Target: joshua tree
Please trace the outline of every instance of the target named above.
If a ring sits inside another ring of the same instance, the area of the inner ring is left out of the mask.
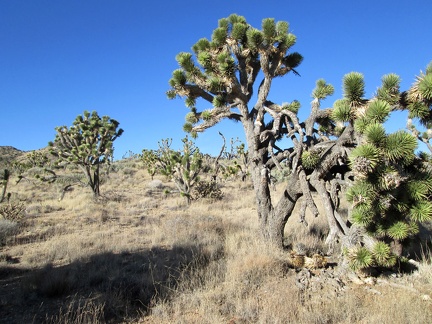
[[[348,192],[348,199],[353,205],[351,221],[366,232],[358,238],[364,242],[347,252],[352,268],[363,268],[373,266],[391,266],[402,253],[403,243],[419,232],[419,223],[432,220],[432,170],[429,157],[424,152],[415,157],[414,152],[417,146],[417,139],[426,144],[430,151],[432,88],[432,65],[428,66],[426,74],[421,74],[409,90],[399,94],[399,77],[393,74],[388,75],[383,78],[384,87],[377,90],[377,99],[369,104],[363,115],[357,119],[354,125],[361,138],[360,145],[353,150],[350,157],[352,170],[356,180]],[[413,135],[401,131],[391,134],[386,134],[381,122],[385,120],[392,108],[409,109],[409,120],[408,127]],[[411,118],[417,118],[426,131],[421,134],[413,124]]]
[[[145,149],[144,148],[140,157],[142,162],[143,162],[144,166],[147,170],[153,181],[154,176],[158,170],[157,169],[158,156],[156,152],[153,150]]]
[[[72,126],[68,127],[64,126],[56,127],[55,129],[57,133],[54,142],[49,142],[50,152],[58,158],[59,162],[76,165],[82,170],[86,177],[88,184],[97,198],[100,194],[100,166],[110,161],[113,156],[113,141],[123,134],[123,129],[118,129],[119,122],[107,116],[100,117],[95,110],[91,113],[84,111],[83,116],[78,115]]]
[[[159,173],[174,181],[175,184],[181,195],[187,199],[189,205],[191,202],[191,190],[199,181],[199,175],[202,170],[203,157],[199,150],[192,141],[186,137],[182,139],[183,145],[182,151],[176,151],[171,149],[172,139],[165,139],[158,143],[159,149],[150,153],[148,150],[143,150],[143,155],[147,158],[142,160],[148,167],[148,162],[152,160],[153,166],[152,170],[156,173]]]
[[[284,228],[298,199],[303,196],[299,218],[304,219],[305,212],[308,207],[315,216],[319,214],[311,193],[313,189],[319,194],[330,229],[326,242],[332,247],[337,238],[347,235],[350,229],[337,212],[339,188],[347,184],[350,170],[348,157],[353,148],[361,141],[362,136],[355,128],[376,118],[373,103],[388,105],[390,110],[406,106],[400,98],[398,83],[394,84],[385,78],[377,96],[369,100],[364,98],[364,82],[362,74],[354,72],[346,75],[343,81],[344,97],[334,103],[334,107],[325,109],[320,108],[323,99],[334,93],[334,87],[323,80],[318,80],[312,94],[310,116],[303,123],[298,119],[299,101],[279,105],[271,101],[269,95],[273,79],[292,73],[298,75],[297,68],[302,60],[302,55],[290,51],[297,38],[289,32],[288,23],[283,21],[277,22],[270,18],[263,19],[261,31],[248,25],[244,17],[232,15],[219,21],[219,26],[214,30],[211,40],[202,38],[192,47],[193,53],[179,53],[176,58],[181,68],[174,71],[170,83],[171,89],[167,92],[168,98],[182,97],[190,111],[187,115],[184,130],[195,136],[225,119],[241,122],[246,137],[251,176],[256,196],[257,209],[262,236],[278,247],[282,246]],[[275,168],[282,169],[282,163],[291,170],[281,197],[275,203],[270,194],[270,171]],[[291,146],[280,148],[275,143],[284,136],[291,141]],[[202,111],[197,108],[198,98],[211,104],[211,108]],[[362,118],[367,110],[367,118]]]

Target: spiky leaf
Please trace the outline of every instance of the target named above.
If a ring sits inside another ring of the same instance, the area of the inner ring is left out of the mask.
[[[381,100],[373,100],[369,105],[366,111],[366,118],[367,118],[369,122],[379,123],[383,123],[388,117],[391,110],[391,106],[386,102]]]
[[[286,103],[282,105],[282,110],[288,110],[296,114],[297,114],[301,106],[300,102],[296,100],[295,100],[290,103]]]
[[[316,86],[312,93],[312,97],[315,99],[324,99],[328,96],[332,95],[334,92],[334,88],[331,84],[327,84],[325,80],[324,79],[320,79],[316,81]]]
[[[347,200],[355,205],[362,204],[371,205],[372,201],[374,201],[377,197],[377,193],[375,190],[374,186],[370,183],[366,181],[357,181],[354,185],[349,188],[347,192]]]
[[[425,75],[419,83],[418,87],[420,92],[422,95],[422,96],[428,100],[432,100],[432,73],[428,73],[430,74]]]
[[[218,47],[222,46],[225,42],[227,35],[227,29],[224,27],[220,27],[216,29],[215,29],[212,35],[212,41],[215,46]]]
[[[423,200],[425,201],[419,201],[415,204],[411,206],[409,213],[410,218],[415,221],[422,222],[424,222],[432,220],[432,203],[429,201]]]
[[[262,20],[262,28],[264,39],[268,42],[272,42],[274,38],[276,35],[276,26],[275,22],[273,18],[267,18]]]
[[[206,110],[201,113],[201,118],[205,121],[209,121],[212,117],[212,112],[210,110]]]
[[[303,56],[300,54],[296,52],[292,52],[294,53],[291,53],[284,58],[283,63],[289,68],[293,69],[299,66],[303,60]],[[295,43],[295,39],[290,41],[291,43]]]
[[[303,151],[302,156],[302,166],[306,169],[314,169],[318,164],[320,160],[320,156],[318,153],[314,152],[307,151]]]
[[[248,47],[253,51],[257,51],[261,46],[263,42],[263,37],[262,33],[258,30],[253,28],[249,28],[251,29],[248,29],[246,34],[247,36]]]
[[[363,203],[355,206],[352,211],[351,216],[350,218],[353,223],[359,225],[366,227],[370,224],[371,224],[374,218],[374,214],[369,202],[366,201]]]
[[[373,263],[373,257],[371,252],[364,247],[360,247],[356,249],[349,251],[348,254],[349,264],[352,269],[356,271],[365,268],[370,267]]]
[[[364,134],[365,134],[367,142],[374,145],[378,147],[382,146],[385,143],[386,139],[386,134],[385,129],[383,125],[379,123],[372,123],[366,127]]]
[[[347,122],[351,120],[352,119],[351,108],[348,100],[346,99],[341,99],[334,102],[333,110],[331,116],[333,120],[340,122]]]
[[[398,240],[402,240],[408,237],[410,230],[409,225],[404,222],[400,221],[391,225],[387,230],[387,232],[388,236],[394,239]]]
[[[344,76],[343,83],[344,97],[351,103],[356,105],[360,103],[364,96],[365,92],[364,87],[365,87],[363,74],[356,72],[352,72]]]
[[[388,158],[392,161],[399,161],[407,164],[411,163],[415,157],[414,151],[417,147],[417,139],[412,135],[404,131],[398,131],[389,135],[388,136],[385,145],[385,153]]]
[[[398,75],[394,74],[389,74],[382,77],[382,85],[377,91],[377,98],[380,100],[387,102],[392,105],[394,105],[398,103],[400,95],[399,94],[400,78]]]
[[[196,54],[202,51],[208,51],[210,48],[210,44],[209,40],[205,38],[201,38],[192,48]]]
[[[355,148],[351,153],[350,157],[349,157],[353,170],[360,173],[365,174],[372,172],[377,165],[380,161],[380,155],[381,155],[379,150],[376,146],[372,144],[366,143]]]
[[[243,23],[234,23],[233,26],[231,34],[231,37],[236,40],[242,40],[245,38],[247,29],[247,25]]]
[[[392,255],[390,247],[385,243],[383,242],[377,242],[374,246],[372,250],[372,254],[374,259],[377,263],[378,265],[383,266],[388,266],[390,260]]]

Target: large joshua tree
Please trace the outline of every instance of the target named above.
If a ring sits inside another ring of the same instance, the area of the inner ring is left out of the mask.
[[[246,138],[250,160],[250,171],[256,196],[257,209],[262,236],[277,246],[282,247],[284,229],[297,201],[301,197],[300,219],[304,220],[305,211],[308,207],[315,216],[319,214],[312,195],[313,190],[319,194],[330,229],[326,240],[331,250],[337,238],[348,234],[350,229],[337,211],[339,190],[349,179],[350,166],[348,157],[353,148],[362,140],[362,134],[357,131],[355,125],[357,120],[363,124],[373,120],[381,124],[385,118],[379,107],[384,105],[388,113],[401,105],[398,85],[384,79],[379,94],[370,100],[364,99],[364,83],[362,74],[354,72],[346,75],[343,81],[344,97],[336,102],[332,108],[321,109],[321,101],[334,93],[334,87],[323,80],[318,80],[312,94],[310,114],[306,120],[300,121],[297,114],[300,107],[299,101],[283,104],[272,102],[269,96],[271,86],[274,79],[291,73],[298,74],[296,70],[302,60],[302,55],[290,51],[297,39],[289,30],[288,22],[263,19],[261,31],[248,25],[244,17],[233,15],[219,21],[219,26],[214,30],[211,40],[202,38],[192,47],[193,53],[179,53],[176,58],[181,68],[174,71],[170,83],[171,88],[167,93],[169,98],[182,97],[190,111],[186,116],[185,130],[195,135],[215,125],[223,119],[228,119],[241,122]],[[281,163],[291,169],[282,195],[277,202],[273,200],[270,193],[270,171],[275,168],[282,168]],[[210,109],[198,110],[197,99],[202,99],[211,105]],[[284,137],[292,144],[281,148],[277,142]]]
[[[92,189],[93,193],[97,198],[100,194],[100,166],[109,161],[113,156],[113,143],[123,132],[122,128],[118,128],[119,122],[107,116],[100,117],[96,111],[90,112],[84,111],[83,115],[78,115],[70,127],[64,126],[55,127],[57,133],[54,142],[49,142],[50,152],[58,158],[60,162],[76,165],[82,170],[86,177],[88,186]]]

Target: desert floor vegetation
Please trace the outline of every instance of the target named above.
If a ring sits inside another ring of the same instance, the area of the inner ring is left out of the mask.
[[[0,222],[3,243],[0,253],[0,321],[6,323],[307,323],[427,323],[432,320],[432,269],[430,248],[426,245],[420,248],[421,253],[412,256],[414,265],[410,271],[389,272],[363,278],[353,276],[341,270],[338,264],[340,251],[329,257],[326,266],[318,269],[296,268],[290,259],[291,251],[300,245],[308,247],[307,255],[325,251],[324,240],[327,233],[326,219],[307,215],[308,226],[303,225],[295,215],[290,218],[285,234],[285,251],[272,249],[260,239],[252,186],[248,181],[232,180],[219,183],[224,197],[220,200],[199,199],[190,204],[176,192],[175,185],[162,177],[151,178],[137,159],[125,159],[114,163],[112,170],[101,185],[101,197],[95,200],[90,189],[76,187],[58,201],[58,187],[40,182],[22,181],[18,184],[11,180],[8,189],[14,201],[24,205],[25,209],[16,226]]]

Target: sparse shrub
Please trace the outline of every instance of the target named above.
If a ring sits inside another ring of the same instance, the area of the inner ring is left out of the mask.
[[[208,198],[216,200],[220,200],[223,199],[223,194],[217,183],[214,181],[210,181],[200,180],[194,187],[192,191],[192,195],[191,195],[193,200],[196,200],[204,198]]]
[[[133,176],[137,171],[138,170],[131,167],[124,167],[122,170],[123,174],[130,176]]]
[[[6,219],[1,219],[0,217],[0,246],[6,244],[8,238],[14,235],[18,232],[19,227],[19,223]]]
[[[19,222],[22,219],[24,210],[25,210],[25,206],[21,203],[16,203],[18,204],[8,204],[0,205],[0,216],[7,220],[15,222]]]

